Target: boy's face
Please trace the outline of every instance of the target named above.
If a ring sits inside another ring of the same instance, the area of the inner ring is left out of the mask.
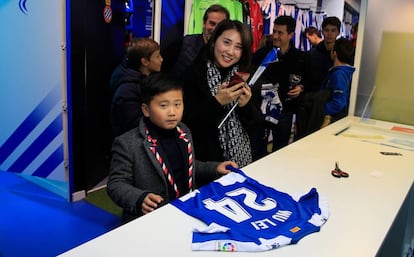
[[[332,50],[330,50],[330,57],[332,61],[335,61],[336,55],[336,50],[335,52],[332,48]]]
[[[156,50],[150,57],[148,61],[148,68],[150,72],[158,72],[161,70],[161,66],[163,61],[163,59],[161,55],[160,50]]]
[[[182,119],[184,105],[183,104],[183,97],[182,90],[178,89],[174,90],[171,90],[167,92],[159,94],[153,97],[151,101],[149,106],[145,104],[142,105],[142,109],[144,116],[149,118],[154,124],[163,129],[168,129],[166,130],[174,129]]]

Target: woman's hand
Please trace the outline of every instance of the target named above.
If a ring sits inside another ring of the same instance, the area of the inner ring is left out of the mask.
[[[242,88],[243,92],[240,96],[238,102],[239,107],[242,107],[246,105],[250,100],[252,96],[251,88],[245,84]]]
[[[225,105],[233,102],[234,101],[238,100],[240,98],[239,97],[246,91],[242,89],[247,86],[245,82],[241,82],[230,87],[228,87],[229,82],[223,82],[218,89],[217,93],[215,97],[218,102],[222,105]]]

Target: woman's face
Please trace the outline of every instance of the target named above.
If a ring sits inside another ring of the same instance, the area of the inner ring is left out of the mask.
[[[236,64],[240,59],[242,55],[242,45],[241,36],[239,32],[235,29],[230,29],[223,32],[216,40],[214,44],[214,52],[215,64],[220,68],[225,68],[230,67]]]

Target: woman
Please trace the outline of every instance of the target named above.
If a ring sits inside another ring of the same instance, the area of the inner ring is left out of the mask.
[[[236,162],[241,168],[252,161],[251,145],[248,134],[253,132],[261,126],[263,119],[261,113],[250,101],[252,94],[251,90],[244,81],[229,86],[230,78],[241,71],[247,71],[250,67],[252,38],[249,28],[241,22],[233,20],[224,20],[217,26],[206,47],[204,52],[200,54],[194,62],[191,69],[184,79],[184,102],[185,106],[183,122],[189,126],[193,134],[194,146],[197,150],[199,159],[205,161],[218,161],[231,160]],[[237,108],[220,128],[217,127],[231,108],[237,102]]]

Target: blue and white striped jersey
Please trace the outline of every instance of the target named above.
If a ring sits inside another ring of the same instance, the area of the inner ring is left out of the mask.
[[[215,251],[245,251],[250,252],[270,250],[282,246],[296,243],[305,236],[311,233],[318,232],[329,216],[327,201],[321,201],[316,189],[312,188],[307,194],[303,195],[297,200],[288,194],[278,191],[273,188],[264,185],[249,177],[240,170],[236,172],[231,172],[215,181],[173,201],[171,204],[189,215],[199,219],[209,226],[193,230],[192,250]]]

